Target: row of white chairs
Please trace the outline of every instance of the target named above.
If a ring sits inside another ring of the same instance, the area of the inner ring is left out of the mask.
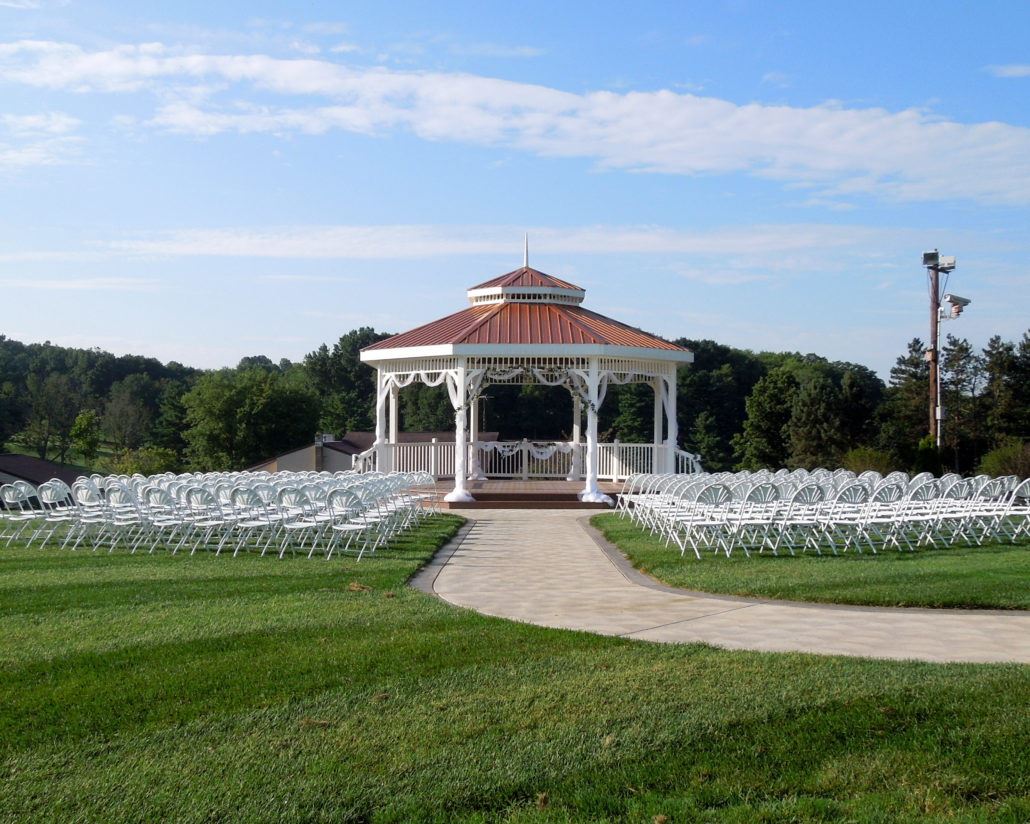
[[[1018,541],[1030,537],[1030,478],[1021,482],[1016,476],[962,478],[956,474],[937,478],[927,473],[911,476],[897,472],[884,477],[874,472],[857,474],[848,471],[819,469],[680,475],[638,474],[626,480],[618,502],[618,512],[686,553],[689,548],[699,559],[705,549],[729,555],[737,548],[750,557],[751,552],[847,552],[890,548],[913,550],[921,546],[981,545],[1001,541]]]
[[[439,508],[435,480],[427,473],[292,473],[237,472],[181,475],[79,477],[70,487],[56,478],[36,488],[23,482],[1,486],[0,539],[25,539],[27,545],[43,547],[56,540],[62,547],[155,552],[161,546],[173,552],[230,551],[233,556],[245,551],[275,552],[281,559],[287,552],[330,557],[338,553],[356,553],[358,558],[379,548]]]

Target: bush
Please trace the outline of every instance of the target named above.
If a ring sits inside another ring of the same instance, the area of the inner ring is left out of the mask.
[[[981,460],[979,467],[979,473],[995,476],[1015,475],[1021,478],[1030,477],[1030,443],[1012,440],[985,454]]]
[[[841,463],[844,468],[857,473],[868,471],[875,471],[884,476],[895,470],[896,466],[890,454],[886,452],[869,447],[858,447],[850,450],[843,455]]]
[[[148,446],[133,450],[125,450],[118,453],[110,462],[110,471],[114,474],[126,475],[139,474],[148,476],[170,471],[178,471],[178,456],[173,450],[161,447]]]
[[[928,472],[938,476],[942,474],[943,461],[940,452],[935,443],[933,436],[927,435],[920,440],[917,449],[915,461],[912,470],[913,474]]]

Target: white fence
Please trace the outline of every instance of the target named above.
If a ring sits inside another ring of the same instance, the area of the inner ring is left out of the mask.
[[[466,464],[471,477],[478,473],[489,478],[522,480],[555,479],[579,480],[583,478],[585,455],[585,443],[520,440],[469,444]],[[429,442],[383,444],[355,457],[354,468],[361,472],[376,470],[409,472],[424,471],[439,479],[454,477],[455,442],[433,440]],[[616,443],[598,443],[598,478],[604,480],[621,481],[634,474],[655,472],[656,457],[659,465],[656,471],[667,471],[669,447],[648,444]],[[688,474],[702,471],[697,455],[676,448],[674,456],[676,474]]]

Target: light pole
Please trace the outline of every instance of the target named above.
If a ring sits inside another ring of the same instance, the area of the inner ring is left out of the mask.
[[[934,439],[936,446],[940,449],[943,412],[941,401],[940,326],[941,320],[957,318],[971,301],[943,291],[946,287],[950,274],[956,267],[956,257],[940,255],[937,249],[923,253],[922,261],[927,270],[929,297],[930,295],[930,345],[925,354],[930,365],[929,406],[930,434]],[[943,312],[942,301],[949,304],[951,308],[947,316]],[[940,276],[942,273],[946,276],[942,285]]]

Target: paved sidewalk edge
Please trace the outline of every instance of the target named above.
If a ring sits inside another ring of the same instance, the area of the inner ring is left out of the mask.
[[[459,548],[476,523],[475,519],[466,517],[465,522],[448,542],[437,550],[431,558],[408,580],[407,585],[426,594],[436,597],[440,597],[435,590],[435,582],[439,574]]]
[[[576,519],[584,530],[622,575],[630,582],[660,592],[698,598],[714,598],[754,605],[764,604],[825,611],[860,611],[873,613],[942,614],[999,616],[1027,615],[1027,610],[906,607],[895,607],[798,601],[690,590],[671,586],[635,568],[623,552],[590,523],[596,513]]]

